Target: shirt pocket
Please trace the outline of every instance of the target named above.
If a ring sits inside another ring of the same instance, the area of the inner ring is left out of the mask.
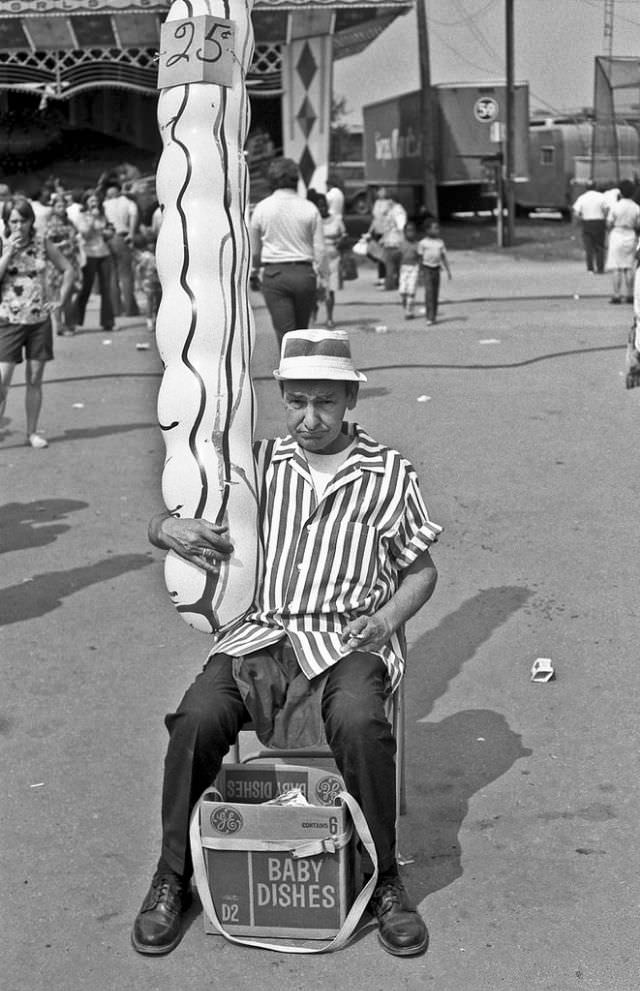
[[[370,589],[375,582],[378,571],[378,534],[374,528],[360,523],[346,521],[332,528],[329,544],[323,549],[326,556],[326,576],[329,584],[334,585],[337,596],[350,598],[355,594],[356,599],[360,598],[363,590]]]

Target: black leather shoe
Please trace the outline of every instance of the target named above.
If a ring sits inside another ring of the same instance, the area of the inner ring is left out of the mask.
[[[391,954],[401,956],[416,955],[425,952],[428,946],[429,937],[426,925],[409,898],[400,878],[396,875],[379,881],[371,898],[370,909],[377,920],[379,929],[378,938],[384,949]]]
[[[191,902],[189,884],[177,875],[170,873],[157,873],[154,877],[134,924],[131,936],[132,945],[139,953],[157,955],[169,953],[178,945],[182,936],[182,917]]]

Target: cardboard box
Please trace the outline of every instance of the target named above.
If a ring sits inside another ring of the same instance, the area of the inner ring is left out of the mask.
[[[356,857],[355,835],[347,808],[335,803],[344,783],[335,772],[295,765],[250,763],[224,766],[212,790],[204,795],[200,805],[200,832],[209,886],[218,918],[230,935],[322,939],[332,938],[338,932],[354,900]],[[301,787],[310,806],[285,806],[258,804],[269,801],[293,787]],[[205,932],[217,931],[205,916]]]

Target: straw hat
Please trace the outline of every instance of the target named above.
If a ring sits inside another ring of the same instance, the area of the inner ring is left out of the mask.
[[[277,380],[332,380],[365,382],[367,377],[353,366],[349,339],[345,331],[320,329],[312,329],[291,331],[285,334],[282,341],[280,366],[273,374]]]

